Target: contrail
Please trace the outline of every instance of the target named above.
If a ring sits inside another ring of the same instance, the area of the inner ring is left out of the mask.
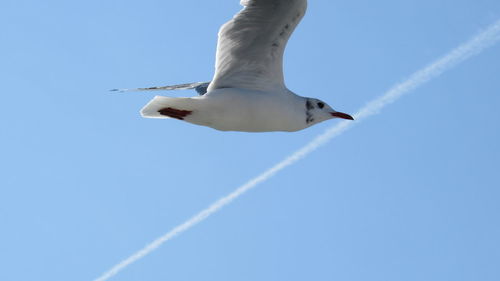
[[[94,281],[105,281],[112,277],[131,264],[142,258],[158,248],[164,243],[169,240],[194,226],[216,212],[260,183],[267,180],[286,167],[293,164],[306,156],[335,137],[341,134],[355,124],[370,116],[377,114],[382,108],[425,83],[438,76],[462,62],[480,53],[485,49],[492,46],[500,40],[500,19],[494,23],[471,39],[454,49],[446,55],[413,74],[406,80],[389,89],[386,93],[370,102],[359,110],[354,116],[356,120],[355,122],[345,120],[331,127],[321,134],[316,137],[306,145],[264,172],[241,186],[227,196],[221,198],[211,205],[183,223],[177,226],[167,233],[157,239],[126,259],[117,264]]]

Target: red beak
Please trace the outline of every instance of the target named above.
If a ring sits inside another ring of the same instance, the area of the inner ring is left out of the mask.
[[[331,114],[333,117],[345,119],[351,120],[355,120],[354,119],[352,116],[345,113],[339,112],[331,112]]]

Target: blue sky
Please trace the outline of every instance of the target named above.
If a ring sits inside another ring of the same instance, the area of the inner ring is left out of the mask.
[[[110,94],[107,89],[164,85],[212,79],[217,28],[241,8],[234,0],[196,1],[44,1],[4,0],[0,6],[2,87],[0,184],[0,280],[92,280],[112,266],[302,146],[337,121],[326,122],[300,132],[256,134],[218,131],[173,120],[143,120],[137,112],[154,95],[149,93]],[[298,163],[286,169],[219,212],[117,275],[113,280],[479,280],[499,280],[500,240],[500,180],[498,176],[500,132],[500,44],[451,70],[358,125]],[[339,110],[351,113],[500,18],[500,1],[330,1],[309,1],[309,11],[288,44],[285,68],[287,86],[298,94],[320,98]],[[195,95],[188,91],[165,95]]]

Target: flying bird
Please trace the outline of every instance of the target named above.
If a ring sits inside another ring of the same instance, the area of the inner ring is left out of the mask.
[[[211,82],[201,82],[169,86],[133,89],[137,90],[162,90],[195,89],[200,95],[192,97],[175,97],[155,96],[141,111],[141,116],[148,118],[173,118],[223,131],[265,132],[274,131],[298,131],[329,119],[338,118],[353,120],[350,115],[335,110],[322,100],[299,96],[285,86],[283,71],[283,55],[288,40],[306,12],[307,0],[241,0],[241,4],[244,8],[220,28],[216,54],[215,73]]]

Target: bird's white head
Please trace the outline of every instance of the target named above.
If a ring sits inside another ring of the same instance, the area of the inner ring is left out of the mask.
[[[351,115],[341,112],[339,112],[333,109],[326,103],[318,99],[312,98],[306,98],[305,106],[306,114],[306,122],[309,126],[329,119],[338,118],[350,120],[355,120]]]

